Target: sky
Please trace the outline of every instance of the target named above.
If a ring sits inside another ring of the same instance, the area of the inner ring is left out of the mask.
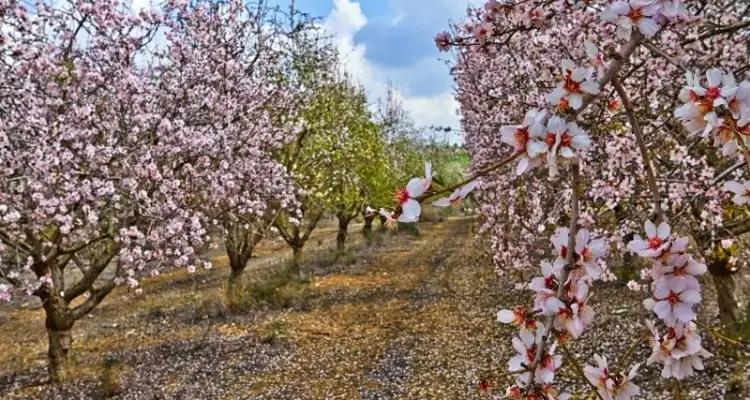
[[[370,104],[376,108],[378,100],[384,98],[389,82],[393,85],[405,108],[418,127],[440,126],[460,129],[457,113],[458,105],[453,96],[452,81],[446,61],[447,53],[440,53],[435,46],[433,38],[437,33],[447,29],[451,21],[459,21],[464,18],[468,0],[295,0],[297,9],[320,19],[321,23],[332,37],[339,50],[345,69],[366,90]],[[159,0],[131,0],[133,7],[137,9]],[[437,138],[453,142],[462,142],[462,138],[455,133]],[[269,0],[270,4],[287,7],[291,0]]]
[[[439,32],[447,29],[450,21],[460,21],[465,14],[467,4],[466,0],[296,0],[297,8],[313,16],[319,16],[324,27],[332,35],[341,55],[346,69],[366,90],[370,102],[374,105],[379,98],[383,98],[389,81],[395,86],[406,110],[418,126],[448,126],[459,129],[458,105],[453,97],[452,82],[445,60],[447,53],[440,53],[435,47],[433,37]],[[461,141],[459,137],[446,137],[451,142]],[[280,4],[289,4],[284,0],[274,0]]]

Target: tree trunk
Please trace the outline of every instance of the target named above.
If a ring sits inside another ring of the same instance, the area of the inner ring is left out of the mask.
[[[374,242],[373,223],[375,216],[365,216],[363,230],[362,228],[363,235],[368,246],[372,246],[373,242]]]
[[[253,253],[255,245],[261,240],[262,236],[256,231],[235,227],[224,238],[226,252],[229,260],[230,270],[231,270],[229,280],[230,286],[234,286],[235,283],[239,281]]]
[[[735,335],[738,331],[739,314],[738,305],[735,297],[736,289],[736,285],[733,274],[723,276],[713,276],[714,284],[716,288],[719,311],[719,316],[721,321],[728,333]]]
[[[350,222],[351,218],[349,216],[341,214],[337,214],[338,224],[338,231],[336,241],[337,250],[340,254],[345,251],[346,244],[346,240],[348,233],[348,226]]]
[[[292,266],[299,272],[301,264],[302,256],[302,251],[303,247],[304,246],[295,244],[291,246],[293,251]]]
[[[239,281],[252,255],[251,251],[241,252],[227,250],[231,270],[229,280],[230,278],[230,283]]]
[[[382,231],[386,231],[387,229],[386,225],[387,219],[387,218],[381,215],[378,215],[378,218],[380,222],[380,227],[378,228]]]
[[[738,332],[739,322],[739,314],[738,303],[736,299],[736,284],[734,276],[735,274],[727,260],[723,259],[711,260],[708,264],[708,269],[713,279],[717,294],[717,301],[719,309],[719,317],[727,332],[734,335]]]
[[[68,376],[68,353],[72,343],[71,330],[75,321],[70,314],[67,305],[64,300],[55,294],[51,294],[43,298],[46,317],[45,324],[48,335],[48,369],[50,381],[53,383],[63,382]]]

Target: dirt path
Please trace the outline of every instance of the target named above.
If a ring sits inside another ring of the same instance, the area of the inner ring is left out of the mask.
[[[76,373],[71,382],[57,387],[44,384],[46,340],[41,310],[14,310],[0,327],[0,399],[86,399],[95,398],[142,399],[383,399],[485,399],[502,394],[510,379],[503,371],[513,349],[508,345],[514,330],[495,322],[495,312],[528,299],[528,292],[515,289],[510,278],[498,276],[489,262],[479,257],[468,219],[450,219],[438,224],[420,224],[421,236],[388,235],[379,246],[368,249],[355,240],[353,253],[334,262],[329,251],[320,245],[308,253],[306,273],[312,277],[303,300],[286,309],[253,306],[241,312],[229,312],[224,302],[227,268],[217,261],[219,271],[205,271],[191,276],[177,272],[144,281],[144,296],[135,296],[119,288],[93,314],[75,325],[71,362]],[[650,317],[640,304],[643,295],[626,290],[621,282],[600,285],[591,303],[598,315],[590,331],[570,347],[581,363],[600,353],[616,363],[641,331],[640,325]],[[686,382],[682,394],[690,399],[724,399],[725,384],[730,378],[747,380],[749,371],[738,368],[736,355],[724,354],[722,343],[706,335],[703,342],[716,356],[707,362],[706,371]],[[649,389],[647,400],[674,398],[671,383],[659,378],[659,366],[642,367],[638,382]],[[288,255],[272,242],[253,263],[252,272],[279,267]],[[572,391],[585,389],[569,368],[558,374],[562,385]],[[634,359],[646,360],[651,350],[645,342],[635,348]],[[700,318],[711,321],[711,306],[707,306]],[[480,382],[490,385],[487,392],[479,390]]]
[[[279,322],[285,326],[285,335],[295,348],[295,356],[271,371],[249,376],[252,398],[378,399],[470,398],[477,394],[478,380],[487,374],[497,354],[492,353],[489,343],[499,332],[493,323],[492,312],[471,303],[472,293],[476,293],[482,279],[467,279],[467,275],[482,273],[470,263],[471,244],[468,220],[452,220],[440,225],[428,227],[419,239],[404,239],[402,244],[392,247],[366,263],[356,264],[344,271],[323,277],[314,281],[320,296],[314,300],[310,312],[291,313],[280,318]]]
[[[451,219],[442,223],[422,225],[421,236],[389,235],[382,246],[371,249],[360,248],[348,263],[311,262],[311,292],[303,305],[289,310],[254,310],[245,314],[230,314],[217,302],[223,286],[222,274],[205,273],[190,277],[162,277],[144,284],[145,298],[134,299],[126,293],[114,293],[91,317],[76,326],[72,361],[77,373],[72,383],[56,388],[40,384],[44,376],[44,336],[40,310],[23,310],[12,316],[10,323],[0,327],[0,335],[30,332],[4,354],[9,369],[0,368],[0,398],[98,398],[114,394],[116,398],[150,399],[181,398],[325,399],[481,398],[477,384],[503,356],[489,344],[503,333],[493,322],[494,305],[485,291],[495,280],[490,266],[479,267],[473,259],[470,220]],[[270,256],[265,255],[256,262],[268,265]]]

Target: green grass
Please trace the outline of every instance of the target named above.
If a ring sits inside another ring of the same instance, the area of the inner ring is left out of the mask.
[[[303,307],[310,292],[310,281],[300,277],[299,269],[291,265],[286,265],[263,274],[232,285],[228,289],[228,305],[232,311],[239,312],[263,305],[275,308],[296,308]]]

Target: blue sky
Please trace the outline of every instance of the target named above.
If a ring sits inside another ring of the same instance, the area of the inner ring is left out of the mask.
[[[344,67],[354,79],[366,89],[371,104],[375,107],[379,99],[384,97],[389,83],[393,84],[405,108],[419,127],[446,126],[459,129],[458,106],[453,96],[452,81],[445,61],[446,53],[441,53],[435,48],[433,38],[439,32],[447,29],[451,21],[463,21],[469,0],[296,0],[297,8],[313,16],[319,17],[322,25],[332,36],[341,56]],[[133,8],[139,9],[160,0],[131,0]],[[291,0],[269,0],[270,3],[286,7]],[[453,142],[461,142],[461,137],[452,136],[443,138]]]
[[[298,9],[321,18],[323,25],[334,37],[344,60],[345,67],[366,89],[373,104],[383,95],[388,82],[392,82],[397,88],[405,107],[419,126],[436,125],[458,127],[457,105],[452,96],[452,81],[444,61],[446,54],[438,52],[433,43],[434,35],[448,27],[449,21],[461,21],[467,6],[467,0],[297,0]],[[273,0],[280,4],[288,4],[286,0]]]

